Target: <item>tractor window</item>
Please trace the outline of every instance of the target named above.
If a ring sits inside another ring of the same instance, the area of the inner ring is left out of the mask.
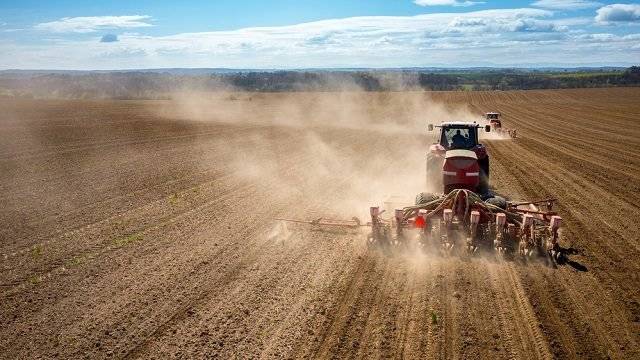
[[[448,128],[443,130],[443,132],[441,141],[441,145],[448,149],[468,149],[476,145],[476,141],[475,128]]]

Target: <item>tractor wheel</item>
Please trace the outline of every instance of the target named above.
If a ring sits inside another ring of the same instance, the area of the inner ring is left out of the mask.
[[[507,202],[505,198],[498,196],[494,196],[484,201],[487,203],[498,207],[504,210],[505,210],[507,206]]]
[[[439,198],[438,196],[432,193],[424,192],[420,192],[416,197],[415,201],[415,205],[420,205],[428,203],[435,200]]]
[[[490,161],[489,156],[487,156],[483,158],[478,160],[478,164],[480,168],[485,175],[488,182],[490,169],[489,163]]]
[[[478,188],[478,193],[483,194],[488,194],[489,190],[489,156],[478,160],[478,162],[480,169],[480,176]]]
[[[442,169],[444,161],[444,158],[435,156],[434,157],[428,156],[426,164],[426,175],[425,179],[427,184],[425,184],[427,189],[435,192],[440,192],[443,187],[442,180]]]
[[[488,177],[485,173],[484,170],[480,169],[480,177],[478,187],[478,193],[482,195],[485,195],[489,193],[489,181]]]

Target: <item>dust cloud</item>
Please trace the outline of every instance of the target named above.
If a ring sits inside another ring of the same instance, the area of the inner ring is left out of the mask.
[[[173,100],[156,109],[159,116],[176,120],[222,123],[240,127],[249,126],[262,126],[263,131],[251,137],[218,139],[222,146],[234,149],[235,159],[228,164],[238,177],[272,185],[270,191],[281,196],[298,196],[306,202],[316,205],[328,215],[350,218],[355,215],[366,220],[369,206],[378,205],[393,196],[399,205],[412,204],[417,193],[428,190],[425,175],[425,160],[429,144],[436,142],[435,132],[428,133],[427,125],[450,121],[479,121],[480,115],[474,114],[465,106],[450,106],[434,101],[427,92],[369,92],[348,90],[336,92],[250,93],[233,91],[208,93],[196,92],[184,92],[172,95]],[[283,141],[295,145],[296,151],[283,156],[278,149]],[[288,168],[287,164],[296,159],[304,159],[305,168]]]

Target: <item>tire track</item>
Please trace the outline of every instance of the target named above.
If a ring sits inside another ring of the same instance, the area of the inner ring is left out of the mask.
[[[127,353],[128,358],[143,356],[149,348],[151,343],[157,341],[159,336],[165,334],[168,329],[177,327],[182,320],[188,320],[185,316],[179,314],[171,319],[174,320],[165,323],[160,330],[151,335],[144,337],[143,341]],[[195,308],[202,307],[205,303],[213,301],[213,298],[219,296],[216,289],[223,288],[234,281],[242,279],[239,273],[237,277],[232,276],[220,283],[215,283],[208,287],[204,294],[195,301],[189,302],[189,308]],[[266,248],[262,247],[251,251],[252,257],[246,261],[250,264],[264,262],[265,252]],[[331,185],[327,192],[328,195],[344,189],[343,184],[350,182],[350,177],[346,176],[341,181]],[[299,263],[302,258],[310,256],[310,252],[306,251],[291,256],[288,263],[292,266],[294,264]],[[267,288],[275,286],[276,282],[280,281],[280,277],[274,276],[268,279],[262,284]],[[294,169],[301,163],[309,163],[302,157],[293,160],[290,169]],[[238,297],[242,297],[242,294],[234,294],[235,297],[227,300],[221,299],[217,302],[224,303],[232,302]],[[302,213],[306,213],[311,209],[319,205],[309,205],[306,209],[302,208],[295,209]],[[253,221],[262,222],[265,216],[255,217]],[[255,236],[248,233],[239,237],[246,238],[250,238]],[[333,196],[328,196],[324,204],[328,204]],[[252,228],[251,224],[246,224],[247,229]],[[292,204],[290,199],[287,204]],[[281,270],[286,272],[286,268]],[[245,268],[240,270],[246,271]],[[259,326],[258,323],[253,325]]]
[[[313,358],[330,358],[335,356],[335,350],[340,348],[340,340],[336,342],[336,338],[340,339],[340,334],[344,333],[353,320],[353,308],[358,306],[359,302],[363,301],[361,297],[366,296],[363,292],[364,285],[371,281],[372,277],[376,275],[374,271],[375,261],[369,257],[363,257],[358,264],[353,275],[348,276],[349,280],[348,284],[344,292],[344,296],[337,302],[337,308],[333,316],[330,324],[326,331],[321,334],[321,340],[319,345],[313,352]]]

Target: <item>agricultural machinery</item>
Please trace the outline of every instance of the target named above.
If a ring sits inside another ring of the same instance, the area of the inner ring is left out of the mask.
[[[349,220],[334,220],[321,218],[309,221],[285,219],[280,220],[305,223],[315,226],[357,228],[368,227],[372,230],[367,237],[367,245],[386,248],[393,246],[417,246],[427,251],[436,252],[446,255],[456,252],[475,254],[480,250],[491,251],[501,255],[516,254],[522,256],[547,255],[557,262],[564,256],[558,242],[558,232],[563,220],[553,210],[555,199],[522,202],[510,201],[493,193],[489,187],[489,158],[485,145],[478,143],[478,133],[483,130],[489,133],[492,129],[491,125],[482,126],[475,123],[461,122],[446,122],[437,126],[428,125],[429,132],[439,128],[438,141],[429,147],[426,160],[427,168],[427,182],[437,187],[434,192],[423,192],[418,194],[413,205],[390,201],[385,202],[383,207],[370,207],[370,221],[365,223],[356,218]]]
[[[487,194],[489,189],[489,158],[485,146],[479,143],[478,138],[481,126],[475,123],[455,122],[447,122],[436,127],[440,129],[437,143],[431,145],[428,150],[426,164],[426,174],[427,184],[431,184],[432,190],[438,192],[441,188],[446,195],[455,189],[466,189],[481,194]],[[487,132],[491,131],[490,125],[486,125],[483,129]],[[434,126],[429,124],[427,129],[433,132]]]
[[[501,113],[495,112],[488,112],[484,114],[484,119],[489,122],[491,128],[495,133],[506,135],[512,138],[517,138],[517,131],[514,129],[503,128],[500,117],[501,117]]]

